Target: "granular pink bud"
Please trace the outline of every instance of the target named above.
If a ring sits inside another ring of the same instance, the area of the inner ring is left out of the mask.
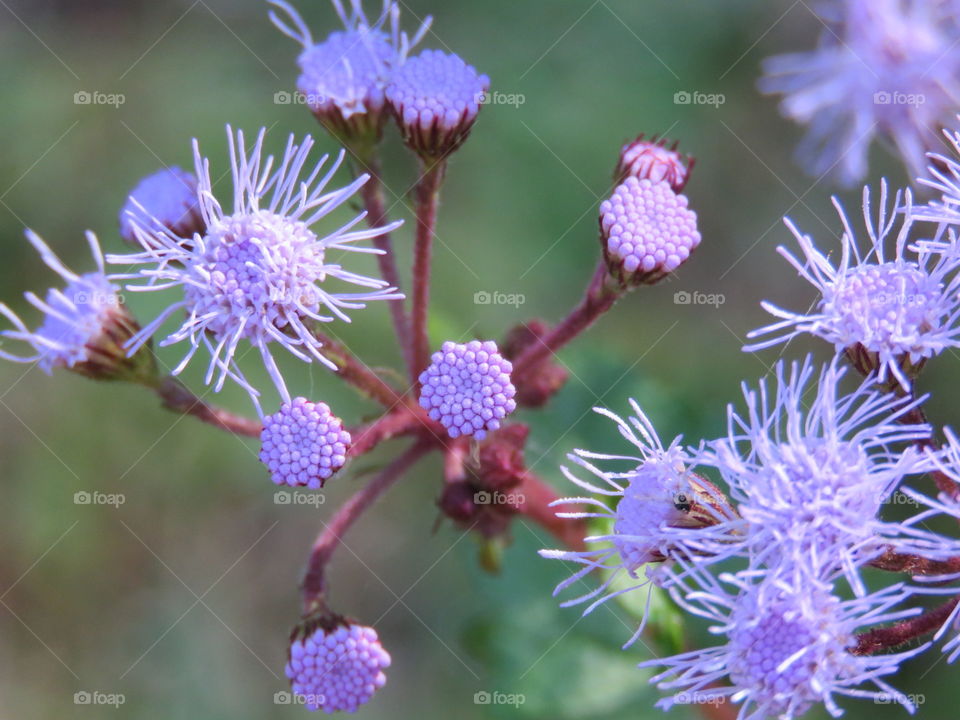
[[[285,672],[290,681],[292,691],[308,710],[329,713],[340,711],[353,712],[369,701],[377,690],[385,685],[387,679],[384,671],[391,663],[390,655],[382,646],[375,630],[340,617],[326,614],[319,620],[308,621],[295,630],[291,639]]]
[[[443,424],[452,439],[466,434],[482,440],[487,431],[499,429],[502,420],[516,409],[514,397],[516,391],[510,380],[512,364],[501,356],[494,341],[472,341],[464,345],[451,342],[443,343],[441,351],[433,354],[431,364],[420,376],[421,389],[420,405],[427,410],[430,418]]]
[[[347,451],[352,441],[350,433],[343,429],[342,421],[331,413],[329,406],[324,403],[313,403],[301,396],[283,404],[278,412],[265,418],[261,435],[260,460],[268,467],[274,484],[315,489],[321,488],[326,480],[345,464]]]
[[[659,139],[655,136],[647,141],[642,134],[636,140],[623,146],[614,176],[615,182],[621,183],[630,177],[668,183],[676,193],[681,192],[688,181],[695,161],[692,157],[683,155],[677,152],[678,143],[674,142],[668,147],[666,138]]]
[[[406,144],[423,157],[442,158],[459,148],[469,135],[489,86],[489,77],[480,74],[456,55],[444,53],[438,50],[425,50],[418,56],[410,59],[395,73],[385,95],[393,107]]]
[[[655,283],[678,268],[701,242],[696,213],[689,209],[687,197],[673,191],[668,183],[628,177],[600,207],[600,228],[605,257],[611,273],[624,286]]]

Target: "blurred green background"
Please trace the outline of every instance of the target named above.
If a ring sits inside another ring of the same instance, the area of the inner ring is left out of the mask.
[[[738,399],[740,381],[765,374],[779,351],[752,356],[740,352],[745,332],[766,322],[760,299],[804,308],[813,297],[774,249],[790,239],[779,218],[787,213],[828,247],[838,234],[828,184],[804,177],[790,158],[799,134],[754,87],[762,56],[812,45],[819,25],[802,3],[749,1],[603,0],[408,0],[406,26],[430,12],[436,19],[426,45],[454,50],[491,77],[494,90],[523,95],[524,104],[486,107],[470,141],[451,163],[440,218],[431,327],[433,342],[475,336],[499,339],[514,323],[534,316],[556,321],[578,298],[597,258],[596,217],[621,143],[639,133],[667,133],[698,159],[687,193],[699,215],[704,244],[673,281],[633,293],[564,355],[572,380],[547,411],[522,414],[534,427],[527,460],[536,471],[567,492],[557,466],[573,447],[622,451],[609,423],[589,412],[598,403],[622,413],[636,396],[667,439],[681,432],[692,442],[721,433],[726,403]],[[399,446],[391,444],[331,482],[320,509],[277,505],[253,443],[166,413],[148,393],[5,363],[0,366],[0,634],[0,718],[112,717],[110,708],[75,706],[75,691],[124,694],[123,718],[287,718],[306,711],[275,705],[273,693],[284,690],[285,637],[298,614],[298,575],[321,520]],[[21,235],[25,225],[37,230],[74,269],[90,265],[82,230],[95,229],[108,251],[121,251],[115,214],[137,179],[163,165],[191,166],[190,138],[197,137],[218,175],[226,170],[224,125],[271,128],[270,145],[280,147],[288,133],[318,132],[304,107],[274,104],[274,93],[294,87],[296,46],[272,28],[260,0],[0,0],[0,295],[31,322],[37,317],[20,296],[55,281]],[[366,718],[659,718],[638,662],[650,656],[641,645],[621,653],[633,621],[617,606],[581,620],[577,609],[559,610],[549,591],[568,571],[537,557],[536,549],[553,544],[539,530],[518,522],[499,578],[476,569],[476,542],[445,523],[434,533],[440,467],[435,457],[423,463],[359,524],[334,562],[332,600],[340,610],[376,626],[394,659],[389,684],[359,715]],[[922,715],[945,718],[955,693],[943,688],[951,670],[934,652],[907,665],[897,686],[927,698]],[[324,371],[286,364],[296,392],[327,401],[352,425],[374,411]],[[397,366],[385,307],[376,307],[341,333],[370,365]],[[416,168],[391,129],[386,152],[394,216],[409,217],[407,192]],[[923,381],[935,394],[930,414],[946,423],[959,419],[947,393],[953,357],[935,361]],[[337,20],[327,2],[299,2],[317,37],[334,28]],[[121,508],[74,505],[78,490],[125,494]],[[871,177],[905,181],[897,161],[878,148]],[[124,94],[120,108],[74,104],[77,91]],[[519,708],[474,704],[477,691],[524,694]],[[723,294],[720,307],[674,304],[678,290]],[[724,94],[718,107],[674,104],[677,91]],[[478,291],[523,294],[520,307],[474,304]],[[901,709],[849,702],[849,717],[895,718]],[[129,302],[142,319],[161,309],[162,298],[136,296]],[[229,387],[217,401],[248,413],[244,393]],[[405,267],[411,242],[409,226],[396,235]],[[786,352],[794,357],[824,347],[796,342]],[[160,354],[169,365],[181,356],[177,347]],[[216,188],[229,198],[229,178]],[[694,717],[686,707],[670,716]]]

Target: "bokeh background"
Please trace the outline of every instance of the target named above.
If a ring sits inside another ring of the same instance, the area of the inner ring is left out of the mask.
[[[426,45],[454,50],[489,75],[497,91],[523,95],[524,103],[486,107],[470,141],[451,163],[440,216],[431,329],[434,344],[449,338],[497,338],[526,317],[556,320],[576,301],[597,259],[596,218],[621,143],[641,132],[666,133],[698,158],[687,193],[700,218],[704,244],[673,281],[634,293],[562,355],[573,374],[548,411],[522,414],[533,426],[528,463],[557,487],[566,489],[557,467],[572,448],[623,449],[609,424],[589,411],[594,404],[625,412],[629,396],[640,400],[667,439],[681,432],[693,442],[722,432],[726,403],[738,400],[740,381],[765,375],[780,353],[743,354],[744,333],[766,322],[760,299],[805,308],[813,296],[774,250],[790,238],[779,219],[787,213],[829,248],[839,228],[828,198],[837,189],[802,175],[791,156],[799,134],[755,88],[762,56],[813,45],[819,24],[802,3],[761,1],[587,0],[404,0],[407,23],[432,12],[436,23]],[[285,638],[298,613],[298,575],[320,521],[399,445],[388,445],[330,484],[320,508],[278,506],[253,444],[171,415],[142,389],[97,384],[62,371],[49,378],[34,367],[2,364],[0,379],[0,717],[261,718],[301,717],[305,710],[274,704],[274,693],[284,690]],[[261,0],[0,0],[0,297],[35,318],[21,297],[26,289],[43,290],[55,279],[21,236],[25,225],[37,230],[76,269],[90,264],[82,231],[93,228],[109,251],[121,251],[115,215],[138,178],[165,165],[191,166],[190,138],[197,137],[218,173],[226,171],[224,125],[271,128],[270,146],[319,128],[303,106],[275,104],[275,93],[293,89],[297,47],[270,26]],[[535,555],[552,541],[535,528],[517,522],[499,577],[478,570],[476,541],[436,518],[440,464],[434,459],[421,464],[358,524],[334,563],[332,599],[339,609],[376,626],[394,659],[388,686],[358,714],[366,718],[659,718],[638,662],[651,656],[642,645],[620,652],[634,620],[617,605],[581,620],[577,609],[559,610],[549,592],[567,570]],[[906,665],[898,686],[926,696],[926,717],[951,717],[950,669],[935,652]],[[331,403],[351,425],[374,411],[324,371],[287,364],[296,391]],[[377,307],[341,334],[370,365],[397,366],[385,307]],[[933,417],[945,423],[960,419],[951,401],[956,360],[946,355],[924,377]],[[391,131],[386,151],[394,217],[406,217],[414,164]],[[299,2],[317,37],[335,28],[337,19],[326,1]],[[877,147],[870,178],[906,182],[897,160]],[[77,506],[73,496],[82,490],[124,494],[121,508]],[[74,692],[123,693],[122,709],[76,706]],[[850,717],[900,717],[901,708],[847,702]],[[78,91],[124,94],[120,107],[74,104]],[[477,691],[524,694],[519,707],[475,704]],[[522,293],[523,305],[476,305],[475,292]],[[676,304],[677,291],[722,294],[719,307]],[[679,91],[724,94],[719,106],[674,103]],[[163,299],[137,296],[128,300],[142,319],[161,308]],[[249,411],[243,393],[229,387],[218,400],[232,409]],[[825,348],[795,341],[785,353],[794,357]],[[409,227],[396,236],[406,266],[411,242]],[[180,356],[173,347],[160,355],[170,365]],[[857,192],[842,195],[856,212]],[[693,643],[705,632],[693,622]],[[695,717],[686,707],[671,716]]]

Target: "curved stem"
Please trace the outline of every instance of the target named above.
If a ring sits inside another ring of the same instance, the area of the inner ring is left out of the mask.
[[[609,280],[609,274],[605,264],[601,259],[580,302],[566,317],[548,333],[525,349],[515,361],[512,376],[515,385],[522,382],[524,375],[535,370],[540,363],[563,347],[592,325],[598,318],[612,307],[623,292]]]
[[[162,379],[154,389],[167,409],[192,416],[216,427],[238,435],[259,438],[262,428],[261,421],[240,416],[206,403],[183,385],[180,381],[171,375]]]
[[[304,615],[308,614],[314,609],[325,591],[325,570],[332,556],[341,543],[344,535],[362,514],[395,482],[418,460],[429,451],[430,446],[422,442],[417,442],[405,451],[378,474],[365,486],[340,506],[333,517],[320,534],[313,546],[302,585]]]
[[[432,243],[435,232],[440,187],[445,173],[446,161],[442,159],[433,162],[424,160],[421,165],[422,173],[416,187],[416,234],[413,270],[412,351],[411,382],[418,386],[420,373],[429,365],[430,347],[427,323],[430,289]]]
[[[925,613],[913,618],[899,622],[887,627],[875,628],[859,635],[857,647],[851,651],[854,655],[862,655],[874,654],[881,651],[895,648],[939,629],[953,611],[960,599],[955,597],[943,604]]]
[[[371,451],[382,442],[403,435],[412,433],[422,427],[422,418],[404,406],[380,417],[376,420],[360,427],[349,430],[353,441],[348,451],[348,457],[358,457]]]
[[[314,334],[323,345],[323,352],[325,356],[337,365],[339,376],[365,394],[388,408],[394,408],[404,402],[401,394],[355,356],[340,342],[328,336],[318,329],[314,329]]]

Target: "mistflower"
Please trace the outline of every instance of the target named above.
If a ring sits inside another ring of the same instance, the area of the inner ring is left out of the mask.
[[[932,188],[939,193],[940,197],[929,201],[926,205],[914,207],[914,219],[929,221],[960,227],[960,160],[960,133],[954,130],[944,129],[943,134],[953,149],[954,157],[949,157],[941,153],[931,153],[927,171],[928,177],[920,177],[917,182]]]
[[[502,420],[516,409],[514,397],[516,391],[511,381],[512,364],[501,356],[495,343],[491,341],[482,342],[474,340],[464,345],[445,341],[440,352],[433,353],[431,365],[419,377],[422,387],[419,402],[432,419],[443,424],[452,439],[466,434],[482,440],[488,431],[499,429]]]
[[[889,703],[897,702],[913,712],[914,703],[883,680],[884,676],[896,673],[900,663],[926,649],[927,645],[900,653],[872,655],[854,654],[857,630],[863,626],[896,621],[919,613],[920,609],[890,610],[911,596],[911,592],[900,584],[848,601],[833,595],[829,585],[812,582],[794,567],[769,575],[721,575],[721,581],[691,565],[684,582],[671,585],[670,595],[686,610],[711,621],[711,632],[725,637],[725,644],[641,663],[640,667],[664,666],[668,669],[650,679],[660,688],[676,693],[657,704],[665,710],[679,703],[718,703],[726,700],[743,704],[737,718],[753,720],[798,718],[819,703],[835,718],[843,712],[836,702],[836,696],[867,698]]]
[[[322,354],[322,344],[311,330],[315,324],[349,319],[345,311],[365,307],[366,301],[402,298],[382,281],[348,271],[333,258],[349,252],[380,253],[375,249],[356,247],[352,243],[376,237],[398,226],[399,222],[380,228],[353,230],[366,217],[363,212],[326,236],[319,236],[310,228],[349,200],[369,177],[365,174],[343,188],[331,190],[327,186],[344,159],[343,151],[328,169],[326,155],[304,176],[313,140],[308,135],[299,146],[291,135],[279,166],[275,168],[273,156],[262,158],[265,130],[261,130],[249,155],[242,134],[228,129],[234,189],[232,212],[225,212],[213,194],[209,161],[201,157],[197,141],[193,141],[199,186],[199,203],[208,231],[186,246],[167,230],[141,227],[137,230],[144,252],[107,257],[110,263],[144,266],[137,272],[113,276],[122,279],[147,281],[144,285],[127,286],[131,291],[155,291],[178,287],[183,289],[183,298],[172,304],[130,341],[131,353],[157,332],[166,319],[179,312],[186,315],[180,327],[160,343],[165,346],[187,340],[191,347],[172,373],[179,374],[203,344],[211,355],[204,381],[220,390],[229,376],[245,388],[258,408],[259,391],[249,384],[237,364],[242,340],[257,350],[284,402],[291,399],[270,348],[278,345],[305,362],[317,361],[336,371],[336,365]],[[331,280],[363,289],[359,292],[346,292],[330,286]]]
[[[587,551],[543,550],[540,556],[579,563],[585,566],[555,588],[555,596],[600,569],[606,571],[606,577],[600,586],[581,596],[561,603],[563,607],[593,601],[583,613],[588,613],[607,600],[645,585],[651,579],[659,583],[657,567],[648,564],[669,561],[678,556],[697,557],[702,562],[720,560],[736,552],[741,524],[721,492],[707,480],[693,472],[697,460],[680,443],[680,436],[665,448],[652,424],[634,400],[629,400],[634,415],[624,419],[603,408],[594,408],[596,412],[614,421],[621,436],[637,449],[637,455],[606,454],[577,449],[568,459],[594,475],[600,482],[582,480],[566,467],[561,468],[565,476],[579,487],[598,497],[573,497],[555,501],[554,506],[588,506],[584,509],[556,513],[559,517],[599,519],[609,530],[584,538],[588,544],[599,546]],[[638,582],[608,593],[624,572]],[[602,469],[593,463],[596,459],[611,463],[614,469]],[[643,631],[642,624],[630,643]]]
[[[437,50],[424,50],[421,54],[408,60],[400,70],[395,73],[385,93],[394,110],[406,144],[421,155],[432,158],[443,158],[459,148],[468,137],[490,84],[488,76],[478,74],[474,67],[465,63],[460,57]]]
[[[848,0],[832,20],[827,18],[816,50],[769,57],[764,64],[766,76],[759,82],[762,92],[784,95],[780,108],[784,115],[808,127],[808,132],[796,155],[815,178],[833,172],[844,185],[851,185],[866,176],[869,148],[877,135],[893,143],[913,176],[921,174],[925,163],[925,152],[940,145],[935,131],[955,112],[960,89],[960,48],[954,43],[960,28],[957,12],[946,3],[907,0]]]
[[[321,488],[326,480],[345,464],[347,451],[352,441],[350,433],[343,428],[342,421],[334,415],[325,403],[313,403],[302,396],[282,405],[278,412],[264,418],[259,459],[267,466],[274,484],[315,489]]]
[[[960,309],[960,288],[955,261],[942,254],[908,246],[913,221],[911,196],[908,190],[901,211],[900,192],[895,193],[892,211],[888,211],[887,185],[882,182],[876,223],[871,216],[870,190],[864,187],[862,208],[870,247],[863,254],[842,206],[834,199],[843,227],[839,262],[836,266],[814,244],[810,236],[802,234],[788,218],[785,222],[804,252],[802,261],[780,246],[778,250],[821,295],[814,309],[806,313],[786,311],[766,301],[761,305],[780,321],[747,334],[749,339],[774,334],[777,336],[745,347],[750,352],[784,342],[806,332],[832,343],[838,353],[844,351],[856,367],[865,375],[875,371],[878,384],[897,383],[908,391],[912,376],[924,361],[958,344]],[[886,246],[899,219],[901,225],[891,248]]]
[[[340,711],[353,712],[370,700],[375,692],[386,683],[385,669],[391,664],[390,654],[382,647],[375,629],[340,618],[309,624],[295,632],[290,645],[286,673],[290,681],[292,691],[308,710],[329,713]]]
[[[309,29],[297,11],[285,0],[269,0],[288,16],[285,20],[272,9],[269,16],[278,29],[303,47],[298,62],[301,72],[297,82],[298,89],[307,105],[325,127],[345,141],[353,139],[375,140],[379,138],[386,118],[384,91],[393,73],[402,66],[411,47],[419,42],[429,29],[431,19],[427,17],[412,40],[399,29],[399,4],[385,0],[379,19],[371,23],[363,10],[361,0],[351,0],[349,14],[339,0],[332,1],[345,29],[331,33],[323,42],[315,42]],[[384,29],[389,20],[389,33]]]
[[[693,158],[683,155],[677,151],[678,142],[674,142],[669,146],[666,138],[659,139],[655,136],[648,140],[641,134],[637,139],[623,146],[614,175],[615,182],[619,184],[631,176],[641,180],[648,179],[654,182],[667,182],[675,192],[680,193],[686,184],[695,162]]]
[[[45,315],[39,329],[31,331],[9,307],[0,302],[0,311],[17,329],[2,331],[1,336],[27,343],[34,351],[25,357],[0,350],[0,357],[15,362],[36,364],[49,375],[54,368],[65,368],[94,379],[111,380],[150,380],[155,369],[153,355],[148,349],[128,358],[125,343],[140,329],[135,320],[123,303],[117,287],[108,280],[104,268],[104,259],[96,237],[91,231],[85,234],[98,269],[80,276],[69,270],[39,236],[28,229],[26,236],[46,265],[56,272],[67,284],[63,289],[50,289],[44,301],[32,292],[25,293],[25,298]]]
[[[628,177],[600,207],[600,228],[605,257],[611,272],[622,283],[632,285],[655,283],[678,268],[701,242],[701,236],[697,229],[697,214],[688,208],[688,200],[684,195],[675,193],[668,183]]]
[[[922,452],[908,444],[929,441],[931,428],[924,424],[910,424],[909,415],[924,398],[916,400],[876,391],[869,379],[848,395],[838,387],[847,370],[834,363],[823,368],[813,384],[814,367],[809,357],[801,364],[777,364],[773,391],[763,380],[755,392],[744,385],[746,412],[741,416],[730,407],[728,434],[700,455],[702,465],[716,467],[730,488],[730,496],[747,525],[753,567],[769,567],[782,561],[799,563],[808,558],[820,558],[820,575],[824,577],[840,572],[857,592],[864,593],[858,569],[891,546],[913,553],[926,536],[904,524],[882,520],[881,510],[908,477],[926,473],[930,466]]]
[[[189,241],[196,233],[204,234],[205,226],[198,202],[196,176],[177,167],[170,167],[159,171],[142,179],[131,192],[119,215],[120,233],[123,240],[139,249],[141,244],[135,233],[137,224],[143,228],[151,228],[155,222],[175,236]]]

